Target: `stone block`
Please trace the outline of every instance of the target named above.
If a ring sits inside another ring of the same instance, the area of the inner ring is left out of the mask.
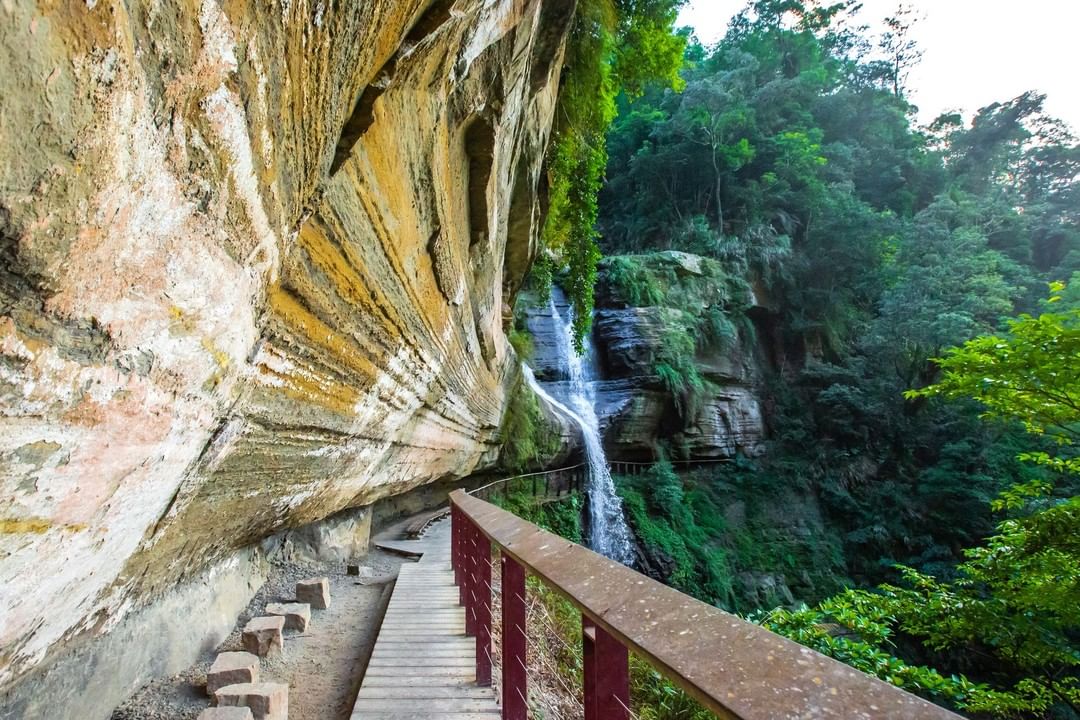
[[[330,604],[329,579],[325,577],[311,578],[298,582],[295,589],[296,601],[300,603],[307,603],[314,609],[327,609]]]
[[[250,709],[254,720],[288,720],[288,685],[276,683],[245,683],[230,685],[219,689],[215,694],[218,708],[233,707],[245,707]]]
[[[284,629],[304,632],[307,628],[311,615],[311,606],[306,603],[271,603],[266,606],[266,614],[270,616],[281,616],[285,618]]]
[[[251,619],[245,627],[242,633],[242,644],[247,651],[260,657],[265,657],[281,651],[283,646],[283,633],[285,618],[280,616],[262,616]]]
[[[217,707],[205,709],[199,716],[197,720],[254,720],[251,710],[246,707]]]
[[[223,652],[218,655],[207,674],[207,693],[212,696],[219,689],[228,685],[258,682],[260,665],[258,656],[248,652]]]

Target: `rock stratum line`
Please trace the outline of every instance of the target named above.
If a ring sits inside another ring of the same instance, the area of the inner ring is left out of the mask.
[[[88,3],[11,2],[0,7],[0,139],[0,609],[0,683],[9,707],[31,714],[17,686],[43,682],[49,666],[185,584],[236,567],[238,554],[267,536],[443,478],[461,476],[494,463],[506,393],[520,378],[503,333],[504,314],[534,254],[542,211],[537,190],[557,92],[567,17],[537,0],[330,3],[305,0],[261,3],[100,1]],[[70,685],[56,696],[53,711],[76,694]]]

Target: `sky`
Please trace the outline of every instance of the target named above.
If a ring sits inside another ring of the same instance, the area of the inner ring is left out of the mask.
[[[906,0],[922,18],[912,33],[925,54],[919,67],[913,71],[908,81],[910,99],[920,108],[919,120],[927,123],[946,110],[962,110],[968,118],[980,108],[997,101],[1007,100],[1033,89],[1047,94],[1046,111],[1068,122],[1074,131],[1080,132],[1080,65],[1076,60],[1080,42],[1080,3],[1076,0]],[[721,38],[731,17],[747,4],[745,0],[690,0],[680,15],[680,24],[692,26],[706,45]],[[881,20],[894,12],[899,0],[863,0],[864,9],[859,19],[877,30]]]

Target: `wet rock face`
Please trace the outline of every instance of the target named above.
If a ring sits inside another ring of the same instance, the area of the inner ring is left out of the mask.
[[[673,398],[656,377],[655,362],[668,319],[665,307],[627,307],[611,302],[601,274],[601,285],[597,293],[601,307],[594,316],[594,337],[605,379],[597,388],[598,415],[603,419],[605,443],[610,456],[617,459],[652,459],[659,440],[672,442],[694,459],[721,459],[741,454],[755,456],[762,453],[765,431],[759,391],[761,356],[757,348],[741,339],[727,349],[707,349],[698,352],[695,361],[699,374],[710,383],[693,417],[686,422],[678,416]]]
[[[259,538],[446,477],[467,474],[496,460],[498,431],[515,360],[504,342],[502,313],[533,255],[541,211],[536,191],[556,94],[568,12],[554,13],[538,0],[376,0],[356,3],[99,0],[86,3],[15,2],[0,7],[0,279],[0,608],[0,688],[12,683],[75,640],[106,632],[127,612]]]

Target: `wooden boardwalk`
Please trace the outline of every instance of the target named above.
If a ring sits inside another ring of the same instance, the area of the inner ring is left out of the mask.
[[[402,566],[351,716],[351,720],[429,720],[436,717],[454,720],[494,720],[501,715],[492,688],[477,686],[475,680],[475,639],[465,635],[465,610],[458,604],[459,596],[450,563],[450,520],[444,519],[432,525],[421,540],[376,542],[383,549],[420,556],[419,562]]]

